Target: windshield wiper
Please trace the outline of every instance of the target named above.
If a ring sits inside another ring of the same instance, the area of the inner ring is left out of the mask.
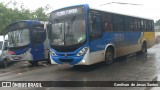
[[[75,21],[76,16],[74,16],[68,24],[67,29],[67,33],[69,36],[69,32],[72,26],[74,21]]]
[[[55,19],[55,20],[57,23],[57,25],[60,30],[62,30],[62,24],[60,27],[58,24],[60,23],[58,19]]]
[[[15,33],[11,32],[10,31],[11,34],[10,35],[12,44],[15,44],[14,36],[12,35]]]
[[[65,44],[67,35],[69,38],[70,34],[71,33],[69,33],[74,21],[75,21],[76,16],[72,17],[70,22],[68,22],[67,31],[66,33],[64,29],[64,35],[65,33],[64,38],[64,46]]]
[[[71,26],[72,26],[74,21],[75,21],[76,16],[74,16],[69,23],[67,27],[69,33],[69,30]]]
[[[21,35],[23,31],[23,29],[20,30],[16,32],[18,33],[12,32],[14,31],[10,32],[11,34],[10,35],[12,44],[15,46],[21,41],[23,41],[18,39],[22,39],[21,36]]]
[[[20,29],[22,30],[19,30],[17,37],[17,43],[23,42],[22,41],[22,40],[21,36],[24,29]],[[20,41],[20,39],[21,39],[21,40]]]

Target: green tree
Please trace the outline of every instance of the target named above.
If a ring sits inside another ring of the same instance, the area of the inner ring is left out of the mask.
[[[26,9],[23,3],[19,6],[21,7],[16,7],[18,6],[17,3],[18,2],[13,1],[11,2],[10,2],[5,5],[2,3],[0,3],[0,33],[2,33],[9,24],[15,21],[22,20],[40,20],[45,21],[47,20],[47,16],[46,11],[50,8],[45,6],[44,8],[42,7],[39,8],[34,11],[32,11],[28,9]],[[13,8],[9,8],[9,5],[13,6]]]
[[[47,20],[47,15],[45,13],[45,9],[41,7],[39,8],[33,12],[34,18],[35,19],[44,21]]]

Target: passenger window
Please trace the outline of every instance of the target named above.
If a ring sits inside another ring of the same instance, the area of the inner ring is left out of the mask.
[[[112,24],[112,15],[108,13],[105,13],[103,17],[104,23],[103,25],[105,33],[107,31],[113,31]]]
[[[91,16],[91,33],[92,37],[98,37],[102,35],[102,26],[101,22],[102,24],[101,20],[101,16],[99,15],[95,15]]]

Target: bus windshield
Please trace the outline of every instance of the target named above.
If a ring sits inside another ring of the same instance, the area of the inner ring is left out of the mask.
[[[30,43],[29,30],[30,29],[19,29],[12,31],[8,32],[8,35],[9,39],[8,37],[9,46],[7,47],[16,47],[28,45]]]
[[[63,19],[64,20],[59,20],[57,19],[52,22],[51,21],[49,33],[50,44],[53,45],[60,46],[58,45],[65,46],[73,45],[84,42],[86,39],[85,21],[85,18],[84,17],[80,17],[72,16],[74,17],[65,20]]]

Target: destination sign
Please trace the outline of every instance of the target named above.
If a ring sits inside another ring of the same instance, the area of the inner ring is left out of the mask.
[[[80,15],[84,14],[85,11],[84,6],[79,6],[77,7],[71,7],[58,10],[54,11],[51,13],[51,17],[52,19],[57,18],[62,18],[71,16],[76,15]]]

